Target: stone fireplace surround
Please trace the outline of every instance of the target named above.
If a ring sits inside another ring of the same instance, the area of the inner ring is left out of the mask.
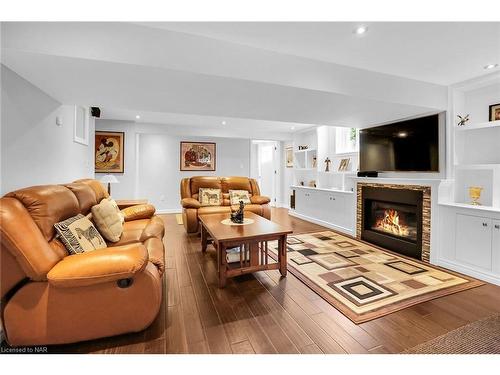
[[[430,231],[431,218],[431,186],[409,185],[377,183],[358,182],[357,185],[356,222],[356,237],[361,240],[362,224],[363,219],[362,204],[363,199],[362,192],[362,188],[365,187],[384,188],[389,189],[412,190],[422,191],[423,195],[422,210],[422,261],[426,262],[430,262],[430,236],[431,230]]]

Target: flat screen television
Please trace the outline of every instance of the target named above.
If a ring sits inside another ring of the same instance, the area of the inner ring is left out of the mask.
[[[375,171],[382,172],[386,171],[417,172],[439,172],[439,114],[408,120],[371,128],[360,130],[360,171]]]

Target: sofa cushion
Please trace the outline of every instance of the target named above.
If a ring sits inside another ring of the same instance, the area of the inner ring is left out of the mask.
[[[250,195],[248,191],[244,190],[229,190],[230,202],[231,205],[239,205],[240,200],[241,202],[242,200],[244,205],[249,204],[251,203],[250,199]]]
[[[128,207],[122,210],[121,213],[125,220],[125,221],[129,221],[141,219],[149,219],[154,215],[155,211],[155,207],[150,204],[139,204],[141,205],[136,205]]]
[[[250,179],[246,177],[224,177],[221,179],[222,185],[222,191],[224,192],[228,192],[231,190],[245,190],[251,192],[253,195],[252,187],[250,181]]]
[[[202,207],[207,206],[218,206],[222,204],[222,196],[221,189],[204,188],[200,188],[199,191],[199,201]]]
[[[106,243],[91,221],[81,214],[75,216],[58,223],[54,224],[55,229],[59,235],[60,240],[63,242],[67,250],[71,254],[76,254],[107,247]]]
[[[92,207],[91,211],[92,213],[92,218],[101,235],[107,240],[113,242],[118,242],[122,234],[123,228],[122,217],[119,211],[117,211],[116,206],[111,203],[109,199],[103,199],[100,203]]]

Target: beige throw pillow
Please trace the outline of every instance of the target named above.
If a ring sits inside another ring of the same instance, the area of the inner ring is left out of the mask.
[[[106,243],[100,234],[89,219],[80,214],[61,222],[54,224],[55,229],[59,236],[59,238],[64,244],[69,254],[76,254],[107,247]]]
[[[115,200],[110,197],[106,199],[111,203],[118,213],[121,219],[122,223],[125,221],[124,216],[117,204]]]
[[[99,204],[92,207],[91,210],[92,214],[92,218],[102,236],[108,240],[108,241],[115,242],[119,241],[123,231],[123,225],[122,218],[121,214],[117,211],[114,205],[107,199],[103,199]]]
[[[247,204],[251,204],[249,192],[245,190],[229,190],[229,194],[230,202],[231,205],[238,205],[241,200],[245,205]]]
[[[217,206],[221,205],[221,198],[222,194],[221,193],[221,189],[204,188],[200,188],[199,191],[199,201],[202,207],[203,206]]]

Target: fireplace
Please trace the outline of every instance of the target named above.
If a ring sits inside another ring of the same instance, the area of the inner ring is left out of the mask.
[[[395,252],[421,260],[422,256],[423,220],[423,190],[406,189],[400,185],[398,189],[379,186],[361,186],[361,193],[361,230],[360,237],[364,240]]]

